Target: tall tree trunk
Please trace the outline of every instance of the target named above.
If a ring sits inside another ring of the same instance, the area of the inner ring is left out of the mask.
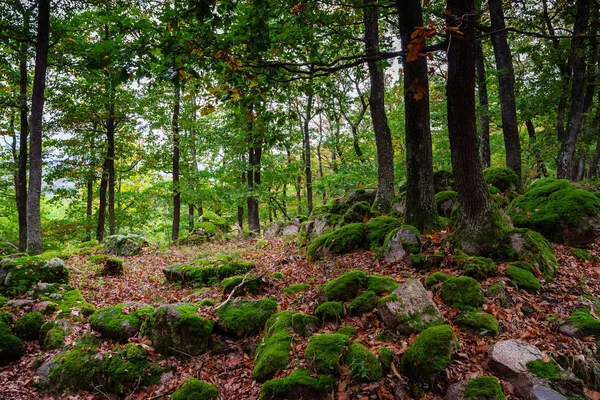
[[[502,0],[488,0],[492,29],[497,32],[492,36],[492,40],[496,62],[496,66],[498,73],[499,93],[502,117],[502,125],[506,154],[506,166],[517,174],[518,179],[516,188],[521,189],[522,173],[521,150],[516,110],[514,83],[514,70],[510,48],[508,44],[502,4]]]
[[[107,194],[109,170],[108,161],[108,157],[105,157],[102,167],[102,172],[100,185],[99,192],[99,204],[97,225],[96,232],[96,239],[98,242],[102,242],[104,238],[105,228],[106,215],[107,203]]]
[[[598,98],[596,112],[594,117],[593,126],[595,133],[596,141],[597,139],[594,155],[589,167],[587,175],[587,179],[594,179],[597,174],[598,165],[600,161],[600,90],[597,97]]]
[[[37,254],[42,252],[42,239],[40,207],[42,178],[42,127],[47,64],[48,64],[50,13],[50,0],[38,0],[38,26],[36,45],[36,60],[33,87],[31,113],[30,162],[28,198],[27,199],[27,251],[31,254]]]
[[[247,171],[248,187],[249,195],[247,199],[248,217],[248,227],[249,231],[256,234],[260,234],[259,204],[257,199],[253,192],[255,191],[257,186],[260,185],[260,165],[262,150],[256,130],[255,124],[252,120],[248,122],[249,128],[249,136],[248,140],[249,148],[249,170]]]
[[[173,216],[171,240],[174,242],[179,238],[181,206],[181,193],[179,185],[180,150],[179,129],[179,120],[181,97],[181,88],[179,75],[176,75],[174,83],[174,104],[172,120],[172,134],[173,144],[172,167],[173,200]]]
[[[589,0],[577,0],[577,12],[573,36],[571,44],[572,68],[573,76],[571,90],[571,105],[569,110],[566,128],[557,159],[557,176],[560,178],[568,178],[574,154],[581,122],[583,115],[584,102],[585,76],[585,60],[583,52],[585,39],[579,36],[586,32],[590,10],[590,5]]]
[[[406,223],[415,226],[422,232],[430,232],[438,223],[438,217],[434,201],[432,147],[430,125],[429,90],[426,57],[418,56],[412,61],[406,55],[403,59],[404,75],[404,90],[407,182],[406,201]],[[399,12],[401,41],[404,50],[408,50],[412,34],[417,26],[422,26],[422,12],[420,0],[398,0],[396,4]]]
[[[89,176],[86,181],[86,189],[87,193],[86,200],[86,235],[85,240],[90,242],[91,238],[91,225],[93,210],[93,179]]]
[[[306,115],[303,126],[304,139],[305,171],[306,186],[307,208],[307,213],[310,214],[313,208],[313,201],[312,178],[311,159],[310,136],[310,121],[312,118],[312,104],[314,95],[311,88],[308,95]]]
[[[16,195],[19,230],[19,251],[23,252],[27,250],[27,168],[29,123],[28,122],[27,83],[28,76],[27,65],[27,57],[28,47],[24,44],[21,49],[19,66],[20,76],[19,82],[20,102],[20,123],[19,146],[18,168],[16,186]]]
[[[369,101],[370,113],[374,131],[377,151],[378,173],[378,189],[373,208],[382,214],[390,211],[394,196],[394,156],[391,135],[385,110],[385,90],[384,71],[376,61],[368,61],[368,67],[371,87]],[[377,0],[362,0],[365,6],[364,15],[366,55],[375,54],[379,49],[379,17]]]
[[[547,177],[548,175],[547,170],[544,163],[540,153],[537,147],[537,140],[535,130],[535,128],[530,118],[526,122],[527,129],[529,138],[530,146],[534,147],[533,153],[536,160],[536,167],[538,175],[536,176],[541,177],[539,176]]]
[[[451,32],[448,50],[448,69],[447,92],[448,125],[453,171],[456,183],[460,208],[455,229],[455,239],[458,247],[469,254],[489,254],[503,237],[499,213],[489,195],[484,179],[479,153],[475,111],[475,63],[476,51],[475,32],[476,16],[474,0],[447,0],[447,7],[449,11],[448,22],[450,28],[460,29],[461,37]]]
[[[109,118],[107,122],[107,161],[108,183],[108,203],[109,225],[109,231],[110,235],[114,235],[115,233],[115,130],[116,126],[115,121],[115,108],[114,97],[109,105]]]
[[[489,101],[488,100],[487,85],[484,56],[481,43],[481,39],[477,39],[476,60],[477,82],[478,88],[479,110],[480,108],[479,119],[480,156],[481,155],[482,166],[484,169],[491,167],[490,132]]]

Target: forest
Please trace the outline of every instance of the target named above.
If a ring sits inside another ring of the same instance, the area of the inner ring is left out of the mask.
[[[292,399],[600,400],[600,3],[596,0],[261,0],[3,0],[0,4],[0,399]]]

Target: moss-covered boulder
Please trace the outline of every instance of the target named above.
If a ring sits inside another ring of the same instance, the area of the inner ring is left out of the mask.
[[[216,314],[218,316],[217,327],[222,332],[237,338],[245,337],[254,333],[261,329],[272,314],[276,312],[277,308],[277,303],[269,299],[265,299],[254,301],[250,301],[243,299],[237,299],[230,302],[218,310]]]
[[[197,286],[201,286],[217,284],[226,278],[238,275],[244,275],[255,268],[255,264],[251,262],[240,260],[227,256],[219,256],[211,258],[195,260],[194,262],[186,264],[168,266],[163,269],[163,273],[169,283],[179,283]]]
[[[140,387],[146,387],[159,383],[163,370],[161,367],[150,362],[147,357],[146,350],[140,345],[134,343],[130,343],[121,348],[119,346],[103,356],[101,368],[103,386],[108,392],[122,395],[130,393]]]
[[[6,322],[0,320],[0,365],[17,360],[23,355],[24,349],[24,345],[21,339],[16,336],[12,334],[10,327]]]
[[[292,311],[282,311],[271,316],[265,324],[263,341],[257,347],[254,363],[253,378],[259,382],[263,382],[273,377],[278,370],[285,369],[289,364],[292,338],[292,317],[295,313]]]
[[[114,276],[123,275],[124,271],[123,263],[122,259],[114,257],[109,257],[111,258],[107,258],[102,269],[100,273],[101,276]]]
[[[48,260],[44,260],[37,257],[23,257],[25,258],[7,259],[0,260],[0,293],[10,297],[26,293],[39,282],[52,283],[61,283],[65,284],[69,282],[69,271],[62,260],[58,258]]]
[[[315,315],[321,320],[325,322],[334,322],[340,320],[344,313],[344,307],[342,303],[338,302],[326,302],[319,305],[315,310]]]
[[[324,234],[316,238],[307,248],[307,257],[314,260],[324,256],[348,253],[358,249],[368,248],[368,244],[366,236],[366,228],[364,223],[353,223],[337,229],[329,233]]]
[[[118,256],[131,256],[138,255],[141,251],[143,247],[148,245],[148,241],[144,237],[134,234],[128,234],[124,235],[113,235],[106,238],[103,245],[106,252]]]
[[[31,312],[25,314],[18,318],[14,326],[14,332],[16,335],[18,337],[25,340],[31,340],[38,339],[42,325],[44,325],[45,321],[43,314],[39,312]]]
[[[493,260],[489,258],[477,256],[469,256],[457,249],[454,259],[459,269],[462,270],[464,275],[472,277],[476,279],[482,280],[488,277],[496,275],[496,266]]]
[[[401,370],[404,375],[408,377],[417,384],[428,385],[435,379],[437,375],[443,371],[451,360],[452,356],[459,347],[459,343],[450,326],[446,325],[440,325],[431,327],[422,332],[403,355],[401,361]]]
[[[95,308],[91,303],[87,302],[78,289],[76,289],[69,285],[52,284],[42,283],[34,287],[32,291],[34,297],[44,302],[50,302],[55,304],[56,309],[60,311],[60,316],[71,315],[76,315],[80,313],[86,316],[90,315],[95,312]]]
[[[177,388],[170,397],[170,400],[219,400],[219,390],[213,385],[197,379],[193,377],[189,377],[184,380]]]
[[[482,376],[466,381],[458,382],[450,386],[447,390],[445,400],[505,400],[506,398],[503,393],[500,383],[496,377],[490,376]]]
[[[226,278],[221,281],[221,285],[223,289],[224,295],[229,295],[236,287],[244,282],[244,285],[236,292],[235,296],[240,296],[246,293],[253,294],[257,294],[259,290],[263,283],[262,279],[255,276],[247,276],[238,275],[232,277]]]
[[[350,343],[348,336],[341,334],[317,334],[310,338],[305,351],[305,358],[311,365],[314,370],[318,373],[323,373],[331,375],[339,375],[344,355]]]
[[[600,321],[593,316],[586,312],[579,311],[574,313],[560,326],[559,331],[563,334],[570,336],[577,337],[593,336],[600,337]]]
[[[471,329],[479,333],[494,336],[498,335],[499,331],[499,324],[496,318],[492,315],[484,312],[470,311],[464,311],[454,321],[458,326]]]
[[[446,274],[439,272],[434,272],[427,277],[424,282],[424,286],[428,289],[430,289],[434,286],[440,283],[444,282],[450,278],[450,276]]]
[[[89,321],[93,330],[108,338],[123,341],[136,335],[139,331],[144,320],[150,316],[154,311],[153,307],[139,303],[127,303],[106,307],[98,310],[91,315]]]
[[[343,334],[349,337],[350,338],[358,336],[358,332],[357,329],[351,326],[341,326],[336,332],[336,333],[341,334]]]
[[[434,185],[434,192],[437,193],[448,190],[454,190],[455,186],[454,177],[452,171],[444,170],[434,171],[433,177]]]
[[[292,317],[292,327],[295,333],[303,337],[308,337],[314,334],[318,329],[320,325],[320,321],[318,317],[301,313],[295,313]]]
[[[198,307],[191,304],[184,303],[164,305],[156,309],[142,324],[140,332],[141,336],[146,337],[152,342],[152,346],[159,352],[165,354],[178,354],[182,353],[192,355],[197,355],[202,353],[207,348],[209,337],[212,332],[214,324],[213,322],[198,315]]]
[[[363,271],[357,270],[353,270],[343,275],[328,282],[321,287],[321,296],[327,301],[348,301],[353,299],[363,290],[368,286],[368,281],[367,276]]]
[[[565,243],[573,246],[585,247],[596,240],[600,235],[600,198],[585,190],[578,189],[566,179],[544,178],[530,185],[522,196],[517,197],[511,204],[509,215],[516,227],[529,228],[541,233],[550,240],[557,243]]]
[[[361,315],[371,311],[377,306],[377,296],[375,292],[371,290],[367,290],[359,295],[348,304],[348,309],[351,315]]]
[[[382,246],[385,240],[389,233],[403,226],[399,219],[385,216],[381,216],[372,219],[365,224],[366,232],[366,238],[369,246],[374,247]]]
[[[532,264],[535,269],[539,271],[548,279],[552,278],[559,267],[551,246],[547,239],[539,233],[529,229],[520,228],[511,230],[508,235],[509,244],[507,249],[501,250],[498,258],[507,261],[526,261]]]
[[[415,228],[409,225],[402,225],[402,226],[391,231],[386,238],[383,245],[382,257],[385,262],[394,263],[407,259],[409,254],[412,253],[419,252],[421,247],[421,240],[419,231]]]
[[[441,297],[445,303],[452,307],[464,309],[477,308],[482,306],[485,301],[482,289],[478,282],[473,278],[466,276],[461,276],[448,279],[441,285]]]
[[[507,276],[511,279],[511,284],[518,288],[534,292],[539,290],[541,286],[540,283],[533,273],[514,265],[512,265],[507,268],[505,272]]]
[[[380,380],[383,374],[383,371],[377,357],[363,345],[358,343],[354,343],[349,348],[345,357],[345,362],[348,366],[354,380],[358,382],[374,382]]]
[[[367,275],[367,286],[368,290],[374,291],[377,295],[381,295],[388,294],[394,291],[398,286],[398,282],[394,279],[390,277],[386,276],[372,275]]]
[[[505,167],[489,167],[483,171],[486,184],[498,188],[501,192],[505,192],[514,191],[518,182],[518,177],[516,173],[510,169]]]
[[[280,292],[283,294],[295,294],[299,293],[304,292],[310,289],[311,286],[309,284],[305,284],[299,283],[301,284],[293,284],[285,288]]]
[[[302,400],[306,399],[317,400],[326,400],[330,391],[334,389],[336,385],[336,380],[327,376],[312,377],[308,370],[298,369],[286,377],[269,381],[262,385],[260,392],[260,400]]]
[[[588,250],[586,249],[577,248],[573,247],[572,249],[571,247],[571,252],[578,260],[583,261],[597,262],[600,261],[598,258],[590,254]]]
[[[439,215],[446,218],[450,218],[453,211],[456,207],[458,203],[458,192],[451,190],[438,192],[435,196],[435,203],[438,214]]]
[[[51,321],[46,323],[41,327],[39,339],[40,344],[44,350],[52,350],[60,348],[63,346],[65,337],[70,333],[72,326],[68,321],[64,320]]]
[[[91,337],[86,337],[75,346],[66,352],[60,354],[55,357],[46,365],[42,365],[38,371],[46,369],[49,373],[48,380],[49,385],[60,389],[83,390],[92,390],[102,384],[102,357],[98,354],[97,345]]]
[[[352,204],[341,217],[340,225],[344,225],[352,223],[363,222],[368,221],[373,215],[371,211],[371,203],[363,201]]]

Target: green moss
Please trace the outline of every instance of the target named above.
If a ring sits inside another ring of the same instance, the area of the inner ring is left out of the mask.
[[[307,337],[313,329],[308,328],[311,326],[316,327],[320,326],[320,321],[317,317],[310,315],[299,313],[297,313],[292,316],[292,326],[295,332],[299,335],[303,337]]]
[[[221,285],[225,294],[230,294],[233,289],[240,284],[241,284],[245,276],[239,275],[227,278],[226,278],[221,281]],[[259,279],[253,281],[249,283],[245,283],[244,289],[247,293],[254,294],[258,293],[259,288],[261,284],[261,280]],[[249,276],[251,277],[246,277],[246,281],[249,281],[255,278],[254,276]]]
[[[386,293],[390,293],[394,291],[399,285],[393,278],[385,276],[371,275],[367,275],[367,286],[368,290],[374,291],[378,295],[382,295]]]
[[[201,381],[193,377],[189,377],[184,380],[170,397],[171,400],[217,400],[219,397],[219,390],[213,385],[203,381]]]
[[[562,374],[559,366],[556,362],[552,361],[546,362],[540,359],[541,360],[537,360],[529,361],[526,365],[527,369],[532,373],[542,379],[555,380],[560,378]]]
[[[249,335],[260,329],[264,325],[266,321],[277,309],[277,303],[269,299],[264,299],[252,302],[241,300],[231,302],[221,308],[216,313],[220,321],[219,325],[225,333],[232,335],[239,338]]]
[[[120,305],[106,307],[98,310],[91,315],[89,321],[92,329],[106,337],[122,341],[137,334],[144,320],[154,312],[154,308],[150,306],[129,306],[125,304],[118,304]]]
[[[84,299],[79,290],[67,285],[54,284],[48,286],[42,291],[35,292],[35,297],[42,301],[49,301],[55,303],[59,311],[60,309],[60,316],[71,315],[73,310],[80,310],[85,317],[95,312],[95,307]]]
[[[0,295],[0,307],[4,306],[8,301],[8,298],[5,297]]]
[[[389,371],[390,371],[393,360],[394,355],[392,350],[390,348],[386,347],[382,347],[378,349],[377,354],[382,370],[385,373]]]
[[[483,172],[485,181],[487,185],[490,185],[500,189],[502,191],[506,191],[514,188],[518,181],[518,177],[516,173],[510,169],[505,167],[488,167]]]
[[[219,231],[218,230],[217,226],[213,223],[208,221],[204,221],[202,222],[198,222],[194,224],[193,231],[197,231],[201,230],[211,235],[215,234]]]
[[[163,272],[167,280],[171,283],[177,282],[197,286],[203,286],[215,284],[226,278],[238,275],[244,275],[255,267],[255,263],[235,259],[228,256],[219,256],[208,259],[199,259],[190,264],[176,265],[164,268]]]
[[[583,331],[584,336],[588,336],[592,335],[595,336],[600,336],[600,321],[588,313],[580,311],[574,313],[567,319],[567,323]]]
[[[45,323],[43,314],[39,312],[31,312],[26,314],[25,314],[18,318],[14,326],[14,331],[17,336],[22,339],[29,340],[37,339],[39,336],[40,330],[42,326]]]
[[[464,309],[481,307],[485,301],[485,299],[480,285],[475,279],[465,276],[447,279],[442,285],[441,290],[441,295],[444,302],[452,307]]]
[[[197,303],[199,307],[206,307],[213,306],[215,303],[215,301],[211,299],[204,299]]]
[[[518,261],[510,264],[512,266],[534,273],[535,270],[533,265],[531,263],[523,261]]]
[[[469,380],[465,388],[464,398],[468,400],[505,400],[505,397],[502,391],[502,388],[497,378],[492,376],[481,376],[470,380]]]
[[[372,311],[377,305],[377,297],[375,292],[371,290],[367,290],[358,296],[348,304],[348,309],[351,315],[361,315],[368,312]]]
[[[9,325],[0,320],[0,365],[9,362],[20,359],[24,352],[24,345],[22,341],[17,337],[11,334]]]
[[[443,371],[451,359],[453,352],[459,345],[459,344],[450,326],[446,325],[440,325],[429,328],[422,332],[403,355],[401,361],[401,369],[402,373],[417,383],[428,384],[432,382],[436,375]]]
[[[375,355],[364,346],[358,343],[356,343],[351,345],[346,355],[345,360],[354,379],[359,382],[374,382],[382,378],[383,373],[382,369]]]
[[[305,357],[311,364],[316,372],[334,375],[339,375],[342,360],[345,352],[350,343],[349,339],[346,335],[340,334],[318,334],[312,336],[309,340],[305,352]]]
[[[0,269],[7,274],[4,278],[4,284],[0,286],[0,293],[9,297],[13,297],[25,293],[33,287],[39,282],[54,283],[63,283],[65,284],[69,282],[69,271],[62,260],[56,258],[49,260],[42,259],[39,257],[26,257],[14,259],[5,259],[0,261]]]
[[[7,325],[12,325],[13,323],[14,318],[13,314],[7,311],[0,311],[0,324],[4,323]]]
[[[363,271],[357,270],[353,270],[335,279],[334,279],[323,285],[322,290],[327,301],[348,301],[356,297],[358,293],[368,285],[367,276]]]
[[[321,376],[317,378],[310,375],[309,371],[302,369],[298,369],[286,377],[269,381],[262,385],[260,392],[260,400],[274,400],[293,399],[296,393],[306,393],[310,396],[315,396],[315,398],[320,398],[331,390],[335,388],[336,380],[326,376]]]
[[[209,221],[218,226],[225,226],[228,224],[227,223],[226,219],[218,215],[214,212],[212,211],[205,211],[202,215],[202,217],[201,217],[203,221]]]
[[[57,349],[63,346],[64,340],[66,333],[64,329],[60,326],[56,326],[40,335],[40,343],[42,347],[46,350],[52,350]]]
[[[309,290],[311,286],[308,284],[293,284],[284,289],[280,292],[283,294],[294,294],[299,292],[303,292]]]
[[[292,325],[292,317],[296,314],[292,311],[282,311],[271,316],[265,324],[263,341],[258,345],[254,362],[253,378],[260,382],[263,382],[273,377],[278,370],[284,369],[289,365],[292,336],[290,332]]]
[[[342,303],[336,302],[325,302],[317,307],[315,311],[315,315],[321,320],[327,322],[333,322],[338,320],[342,317],[344,313],[344,308]]]
[[[284,275],[280,272],[275,272],[272,276],[273,278],[278,280],[285,281],[285,279]]]
[[[411,261],[413,265],[416,269],[423,269],[425,261],[426,261],[427,257],[426,255],[421,253],[415,254],[411,253],[410,256]]]
[[[529,229],[520,228],[509,231],[509,237],[517,235],[524,240],[523,251],[519,252],[506,245],[500,246],[506,250],[497,255],[498,259],[509,261],[526,261],[537,267],[544,275],[548,279],[552,278],[558,267],[558,263],[554,255],[552,247],[546,238],[539,233]]]
[[[92,255],[87,258],[87,261],[93,264],[104,264],[108,258],[109,257],[103,254],[98,254],[96,255]]]
[[[363,202],[358,202],[349,207],[343,215],[341,219],[341,224],[345,225],[350,223],[363,222],[368,219],[372,217],[371,209],[371,205],[365,201],[361,201]]]
[[[365,224],[367,233],[366,235],[367,241],[371,247],[376,246],[382,246],[388,234],[392,231],[402,226],[402,223],[397,218],[383,216],[381,217],[374,218]]]
[[[572,254],[578,259],[584,261],[598,262],[600,260],[596,257],[591,255],[588,250],[579,248],[572,247],[571,250]]]
[[[389,334],[384,332],[379,334],[375,337],[375,340],[383,342],[391,343],[395,342],[395,340],[393,336]]]
[[[464,311],[456,318],[455,323],[459,326],[473,329],[483,334],[488,334],[492,336],[498,335],[499,329],[499,325],[497,319],[492,315],[484,312]]]
[[[55,367],[51,369],[49,377],[50,385],[75,390],[84,389],[82,390],[91,389],[100,385],[102,358],[97,356],[97,349],[95,344],[91,344],[87,338],[65,353],[61,353],[53,359],[58,363]]]
[[[438,213],[441,211],[440,208],[443,203],[449,200],[454,202],[457,201],[458,195],[459,194],[455,191],[450,190],[446,191],[443,191],[436,194],[434,199],[436,207],[438,211]]]
[[[426,278],[424,282],[424,286],[428,289],[430,289],[434,286],[441,282],[446,282],[451,277],[441,272],[434,272]]]
[[[104,375],[104,383],[109,392],[120,394],[125,394],[130,392],[140,386],[149,386],[159,383],[162,372],[162,368],[149,362],[146,356],[146,351],[141,345],[130,343],[121,348],[104,354],[101,369]]]
[[[307,248],[307,257],[310,259],[318,258],[323,253],[329,253],[334,255],[347,253],[359,249],[368,247],[365,230],[365,224],[361,223],[355,223],[344,226],[329,233],[324,234],[316,238]]]
[[[351,326],[342,326],[344,327],[340,327],[336,332],[336,333],[345,335],[351,338],[354,337],[356,337],[358,334],[357,329]]]
[[[493,260],[485,257],[473,256],[469,256],[458,250],[457,251],[454,259],[457,264],[458,268],[462,270],[465,275],[481,280],[496,274],[496,266]]]
[[[507,276],[511,279],[511,282],[515,287],[530,291],[536,291],[540,289],[540,284],[537,278],[530,272],[526,270],[519,268],[515,266],[509,266],[505,272]]]

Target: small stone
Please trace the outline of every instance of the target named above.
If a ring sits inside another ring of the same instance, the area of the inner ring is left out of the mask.
[[[538,348],[522,341],[512,339],[498,342],[488,350],[488,356],[490,360],[490,368],[503,377],[509,379],[528,372],[526,364],[531,361],[543,359],[543,355]]]
[[[467,382],[465,381],[460,381],[462,382],[457,382],[451,385],[447,388],[446,394],[444,398],[446,400],[464,400],[464,393],[466,386]]]

